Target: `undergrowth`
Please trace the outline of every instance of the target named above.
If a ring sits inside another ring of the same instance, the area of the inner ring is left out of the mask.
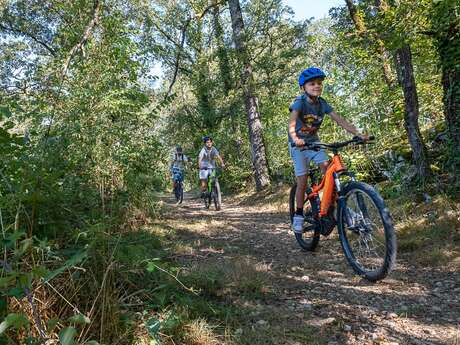
[[[270,301],[273,291],[266,267],[245,257],[222,264],[214,262],[208,264],[184,263],[177,260],[177,256],[193,254],[189,246],[177,242],[177,232],[157,215],[154,223],[148,216],[140,212],[132,212],[133,217],[124,217],[118,224],[101,222],[87,226],[86,230],[72,231],[54,240],[34,238],[30,242],[24,233],[10,232],[3,242],[10,250],[8,262],[30,268],[21,273],[4,276],[0,282],[5,289],[6,305],[9,315],[0,326],[4,335],[0,344],[39,344],[45,337],[49,343],[76,344],[186,344],[276,344],[281,333],[291,329],[290,338],[302,341],[308,330],[295,335],[290,327],[285,327],[279,315],[258,315],[258,304]],[[384,196],[395,221],[398,237],[398,257],[421,265],[456,270],[460,269],[460,207],[457,201],[446,193],[432,197],[422,196],[423,200],[408,194]],[[235,196],[231,202],[253,205],[262,204],[266,210],[287,211],[287,195],[290,187],[283,185],[261,193]],[[259,318],[266,320],[264,324],[256,324]]]

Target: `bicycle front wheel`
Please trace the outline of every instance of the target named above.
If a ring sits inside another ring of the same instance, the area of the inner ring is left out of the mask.
[[[209,209],[211,202],[211,194],[208,192],[207,192],[204,198],[205,208],[208,209]]]
[[[217,180],[214,185],[213,192],[213,199],[215,207],[215,208],[217,211],[221,210],[221,197],[220,186]]]
[[[395,262],[397,249],[395,232],[391,216],[382,198],[374,188],[367,184],[360,182],[351,182],[344,187],[342,194],[344,200],[339,203],[338,218],[338,227],[341,244],[346,258],[356,273],[362,276],[369,281],[377,281],[386,277],[389,272],[393,269]]]
[[[310,204],[310,208],[306,208],[304,203],[305,221],[305,225],[302,234],[295,233],[295,237],[300,247],[304,250],[309,251],[313,251],[317,246],[319,242],[320,236],[320,227],[315,219],[314,219],[310,202],[310,200],[306,200],[306,204]],[[295,183],[291,188],[289,200],[289,208],[291,224],[292,225],[294,214],[295,216],[296,204],[296,192],[297,186]]]

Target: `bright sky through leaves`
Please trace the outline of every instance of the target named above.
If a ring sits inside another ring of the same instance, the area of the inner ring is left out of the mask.
[[[329,8],[346,5],[345,4],[344,0],[283,0],[284,4],[289,6],[295,11],[295,20],[302,20],[307,19],[313,17],[316,19],[322,18],[328,15]],[[160,64],[156,63],[154,67],[151,74],[156,75],[161,79],[163,75],[163,70]]]
[[[317,19],[327,16],[330,8],[345,5],[345,0],[283,0],[283,3],[289,6],[294,10],[295,14],[295,18],[298,20],[302,20],[314,17]]]

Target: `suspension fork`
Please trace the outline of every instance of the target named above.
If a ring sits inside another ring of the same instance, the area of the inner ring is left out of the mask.
[[[356,181],[356,179],[354,173],[347,171],[343,171],[339,173],[334,173],[334,179],[339,197],[337,201],[338,209],[339,212],[344,212],[344,217],[347,227],[352,227],[353,223],[352,217],[346,206],[346,199],[342,192],[343,191],[341,183],[339,177],[343,175],[345,176],[349,176],[350,177],[352,181]]]

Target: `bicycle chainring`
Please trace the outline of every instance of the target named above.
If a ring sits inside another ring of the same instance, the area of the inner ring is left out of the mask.
[[[329,214],[326,216],[321,218],[320,222],[321,226],[321,233],[323,236],[327,236],[330,235],[333,230],[337,224],[337,223],[333,215]]]

